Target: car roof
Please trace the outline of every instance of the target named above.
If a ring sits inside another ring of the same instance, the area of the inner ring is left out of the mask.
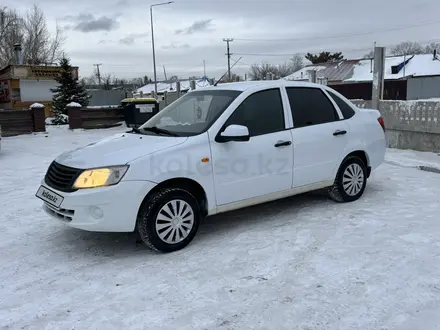
[[[301,81],[272,80],[262,80],[260,81],[249,81],[226,83],[218,84],[217,86],[213,86],[202,89],[205,90],[205,89],[212,90],[234,90],[243,92],[247,90],[259,87],[263,88],[267,86],[268,88],[272,86],[275,87],[283,86],[288,87],[315,87],[322,88],[324,85],[319,84]]]

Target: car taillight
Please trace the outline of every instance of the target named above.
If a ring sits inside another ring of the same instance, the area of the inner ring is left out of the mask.
[[[384,119],[382,116],[378,118],[378,121],[384,131],[385,131],[385,124]]]

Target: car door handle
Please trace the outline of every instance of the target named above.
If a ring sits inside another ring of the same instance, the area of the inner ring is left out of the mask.
[[[340,135],[344,135],[348,132],[345,130],[338,130],[334,132],[333,135],[336,136]]]
[[[288,146],[292,144],[292,142],[290,141],[279,141],[273,146],[277,147]]]

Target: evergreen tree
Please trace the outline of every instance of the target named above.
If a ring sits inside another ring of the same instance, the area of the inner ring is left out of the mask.
[[[85,89],[84,84],[80,83],[74,76],[74,72],[70,63],[70,59],[64,56],[60,60],[59,64],[61,68],[60,74],[55,79],[58,85],[55,89],[51,89],[53,94],[52,105],[52,110],[55,114],[55,118],[52,122],[55,124],[66,124],[67,122],[64,115],[66,115],[66,105],[72,102],[78,103],[82,106],[87,106],[89,103],[89,97]]]
[[[313,64],[324,63],[335,61],[339,61],[344,59],[344,57],[341,52],[332,53],[323,51],[322,53],[316,54],[306,53],[308,54],[304,57],[308,60]]]

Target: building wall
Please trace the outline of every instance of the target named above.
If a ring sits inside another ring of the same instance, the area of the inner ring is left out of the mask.
[[[30,80],[20,79],[20,98],[22,102],[38,102],[51,101],[53,96],[51,89],[56,88],[57,84],[55,80]]]
[[[426,99],[433,98],[440,98],[440,77],[427,77],[411,78],[408,80],[407,91],[407,99],[410,100]]]

